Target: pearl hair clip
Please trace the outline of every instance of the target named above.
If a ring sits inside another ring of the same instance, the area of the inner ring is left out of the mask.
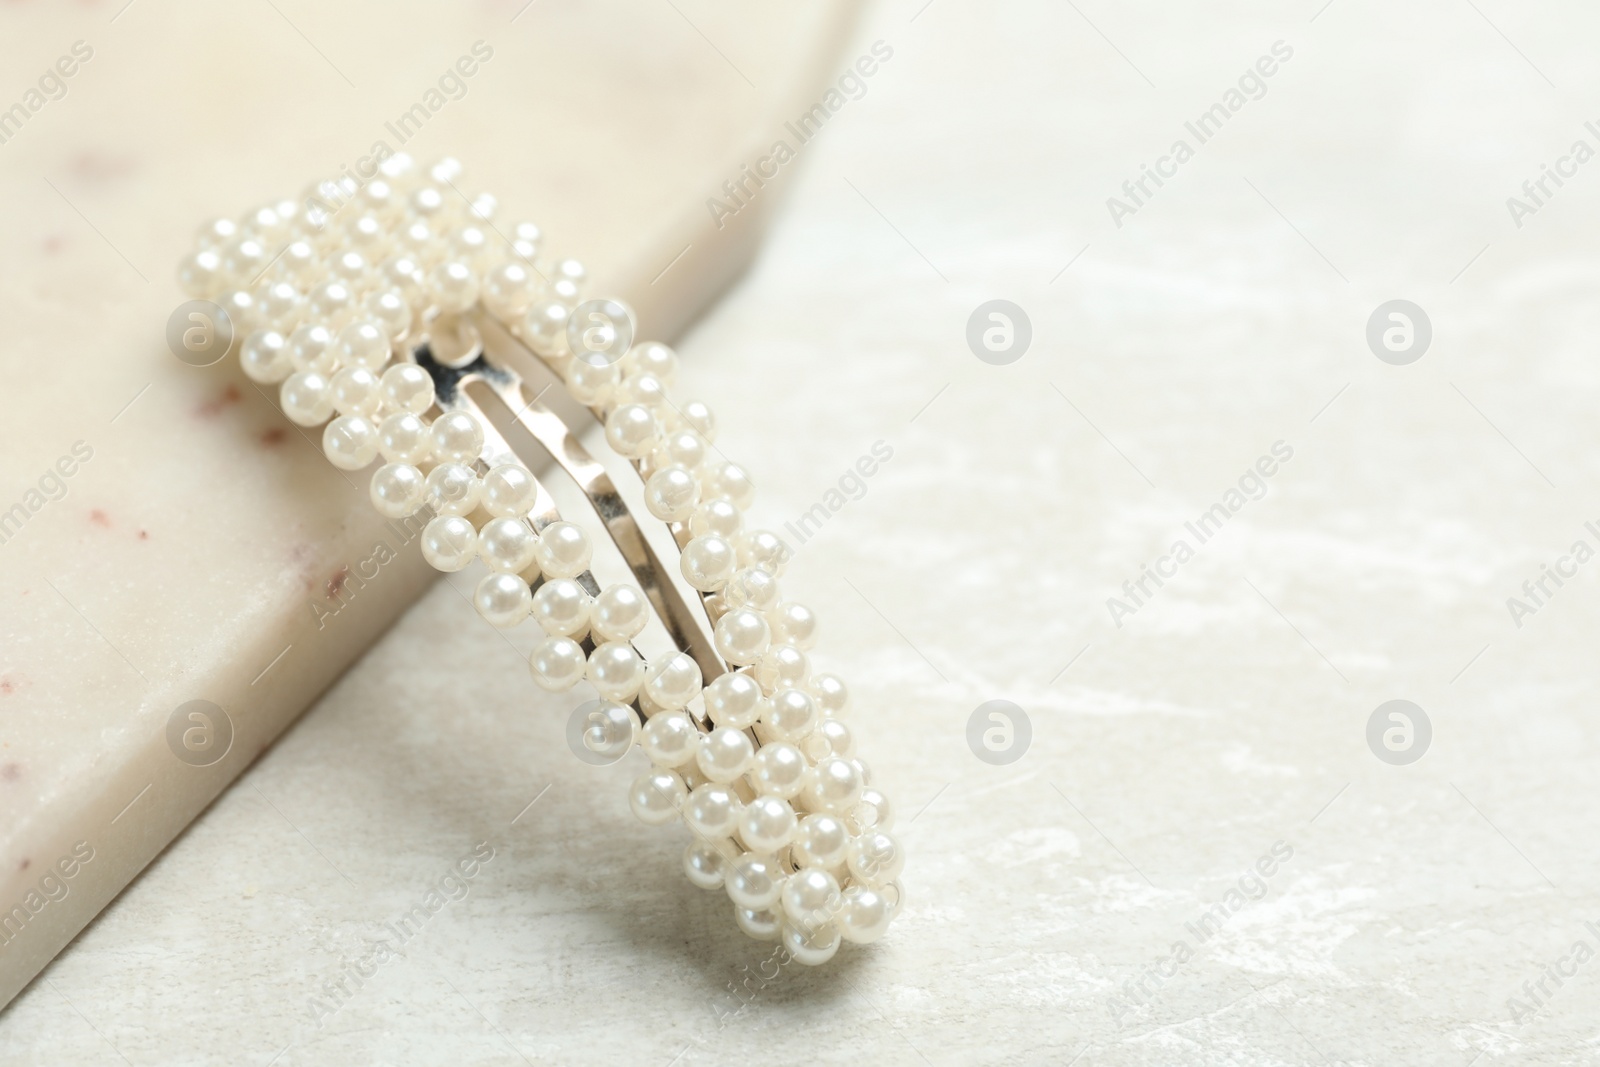
[[[385,159],[371,181],[320,182],[303,197],[204,225],[178,276],[189,297],[219,305],[243,339],[235,346],[245,374],[262,385],[278,385],[283,413],[304,428],[320,427],[325,456],[345,472],[371,467],[370,501],[388,519],[427,518],[420,540],[426,561],[443,572],[486,564],[472,601],[483,618],[504,629],[532,620],[542,634],[528,661],[535,683],[562,692],[587,679],[600,696],[574,712],[575,751],[592,763],[614,762],[639,743],[652,766],[628,788],[629,807],[644,823],[662,827],[681,817],[692,833],[682,864],[693,885],[728,892],[738,927],[757,939],[778,941],[801,964],[826,963],[843,941],[875,942],[901,909],[904,851],[892,835],[893,810],[855,754],[844,683],[808,664],[817,626],[810,610],[778,595],[789,548],[773,533],[742,528],[754,491],[747,473],[712,448],[717,424],[705,404],[670,399],[679,357],[663,343],[635,343],[633,311],[617,299],[582,299],[585,270],[577,260],[541,261],[539,227],[523,222],[501,233],[494,197],[460,195],[461,164],[447,158],[424,171],[401,153]],[[632,581],[599,582],[589,530],[564,515],[507,435],[540,449],[571,479],[625,564]],[[603,425],[606,443],[637,472],[651,523],[630,505],[572,427],[591,416]],[[545,404],[529,384],[542,374],[577,401],[569,420]],[[675,579],[646,530],[677,560]]]

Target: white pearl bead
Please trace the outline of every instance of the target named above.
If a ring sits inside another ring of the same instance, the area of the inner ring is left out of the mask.
[[[591,363],[582,359],[573,359],[566,369],[567,382],[569,391],[576,401],[593,407],[602,406],[613,391],[620,379],[617,365],[606,363]]]
[[[445,210],[444,194],[437,188],[432,186],[424,186],[415,190],[409,199],[408,209],[415,215],[421,218],[428,218],[438,215]],[[441,169],[437,163],[434,168],[439,170],[439,174],[434,180],[448,181],[454,178],[447,169]]]
[[[622,359],[622,370],[625,375],[649,374],[670,385],[676,376],[679,364],[678,356],[673,349],[663,343],[651,341],[634,345]]]
[[[510,233],[513,244],[524,243],[537,247],[542,241],[543,236],[541,228],[537,224],[530,221],[524,221],[515,224]]]
[[[726,498],[741,511],[748,511],[754,500],[754,486],[745,470],[734,463],[712,464],[705,480],[704,491],[707,498]]]
[[[417,172],[417,165],[413,157],[407,152],[398,152],[382,160],[378,165],[381,174],[398,188],[403,180],[409,182],[414,180]]]
[[[751,851],[775,854],[789,844],[797,825],[796,815],[787,801],[773,796],[760,796],[746,806],[738,825],[740,838]]]
[[[251,213],[245,221],[249,233],[265,244],[282,233],[284,229],[284,222],[271,205],[264,205]]]
[[[485,435],[479,419],[470,411],[458,410],[443,413],[432,423],[431,432],[433,454],[442,462],[470,464],[478,458],[483,448]]]
[[[684,812],[684,821],[691,831],[703,838],[718,840],[729,837],[738,827],[745,808],[734,791],[728,785],[709,783],[698,787],[690,793]]]
[[[289,359],[292,365],[299,371],[315,371],[329,376],[337,368],[337,354],[333,347],[333,336],[327,328],[319,324],[306,323],[295,328],[287,338]]]
[[[778,904],[785,876],[782,869],[773,857],[750,853],[744,853],[730,863],[725,880],[725,888],[731,900],[739,907],[759,911],[771,908]]]
[[[363,299],[362,310],[370,320],[381,325],[393,341],[408,332],[412,322],[412,310],[409,302],[403,292],[396,288],[376,290]]]
[[[592,614],[592,623],[595,633],[608,640],[627,641],[638,635],[649,621],[649,602],[638,588],[630,584],[622,584],[603,590],[597,598]]]
[[[725,499],[718,498],[699,503],[690,519],[690,532],[695,537],[714,535],[730,541],[741,531],[742,517],[738,509]]]
[[[359,269],[355,269],[357,262],[342,254],[336,262],[335,273],[356,283],[362,283],[372,269],[367,257],[381,255],[388,241],[388,234],[383,222],[373,215],[367,214],[359,217],[347,228],[346,239],[353,251],[358,250],[362,254],[359,261]]]
[[[575,578],[587,569],[592,557],[592,547],[586,534],[581,528],[570,522],[558,521],[547,526],[539,535],[536,551],[536,556],[540,569],[546,576],[554,578]]]
[[[408,223],[402,228],[397,239],[398,244],[419,267],[420,275],[418,280],[425,306],[431,299],[426,272],[426,268],[442,259],[442,245],[438,240],[433,228],[424,221],[419,219]]]
[[[612,401],[619,404],[639,404],[654,410],[667,408],[665,386],[660,380],[651,375],[646,374],[622,376],[619,369],[619,380],[612,393]]]
[[[506,462],[492,468],[483,478],[483,505],[493,516],[505,518],[522,518],[527,516],[536,503],[538,491],[538,484],[532,473],[519,463]]]
[[[395,189],[388,182],[380,178],[369,181],[358,193],[359,200],[368,211],[385,218],[394,216],[398,207]]]
[[[733,547],[728,541],[713,535],[695,538],[688,542],[682,550],[680,568],[683,576],[690,586],[702,592],[712,592],[724,585],[733,574],[736,558]]]
[[[369,494],[374,507],[386,517],[393,519],[404,518],[416,512],[423,502],[426,490],[425,481],[420,471],[414,466],[397,463],[391,463],[379,468],[374,474],[370,484]]]
[[[774,941],[779,938],[781,931],[781,920],[776,912],[769,909],[749,909],[735,905],[735,920],[740,929],[749,936],[760,941]]]
[[[378,274],[386,283],[401,292],[409,304],[415,305],[423,295],[422,279],[423,269],[420,261],[408,253],[400,253],[385,260],[379,267]]]
[[[840,903],[841,893],[837,880],[828,871],[807,867],[786,878],[780,897],[780,901],[785,917],[796,926],[805,929],[814,929],[830,922]]]
[[[226,279],[223,269],[221,256],[214,250],[201,250],[181,260],[178,272],[180,286],[186,295],[195,299],[203,299],[211,296],[221,289]]]
[[[267,281],[255,291],[255,297],[258,311],[263,321],[280,330],[291,330],[299,321],[304,301],[302,296],[292,283],[281,281]]]
[[[770,706],[763,716],[762,723],[773,737],[779,740],[795,742],[804,738],[814,730],[821,717],[815,703],[807,693],[799,689],[785,688],[774,693]]]
[[[542,301],[534,304],[522,318],[522,336],[535,353],[544,357],[558,356],[565,352],[566,325],[570,314],[570,307],[557,301]]]
[[[763,710],[761,706],[762,692],[760,687],[749,675],[735,672],[721,675],[712,681],[704,690],[706,711],[715,724],[737,730],[742,730],[754,725]]]
[[[768,616],[772,625],[774,642],[792,644],[805,651],[814,647],[817,639],[817,620],[809,608],[796,602],[783,602]]]
[[[894,812],[887,797],[878,790],[870,787],[863,790],[859,801],[851,817],[861,831],[880,830],[885,831],[893,829],[894,821]]]
[[[293,422],[306,427],[317,426],[329,419],[334,413],[334,404],[330,382],[323,374],[315,371],[302,371],[289,376],[280,387],[280,402],[285,413]]]
[[[895,914],[895,909],[884,895],[871,887],[857,885],[845,890],[842,897],[836,924],[843,939],[858,944],[872,943],[883,936]]]
[[[685,872],[692,884],[701,889],[714,890],[722,887],[728,864],[727,857],[713,844],[706,841],[693,841],[686,847],[683,858]]]
[[[286,352],[295,371],[316,371],[321,374],[332,374],[339,364],[338,355],[333,349],[333,336],[326,327],[315,323],[303,323],[292,330],[286,341]]]
[[[201,225],[196,233],[196,244],[203,249],[218,249],[239,235],[239,227],[232,218],[218,217],[209,220]]]
[[[532,595],[527,582],[514,574],[494,573],[482,579],[475,590],[474,603],[480,615],[492,624],[501,628],[514,627],[527,617],[532,607]]]
[[[597,645],[589,657],[586,676],[605,699],[626,703],[634,699],[643,683],[646,669],[643,661],[630,645],[622,641],[606,641]]]
[[[646,756],[656,765],[676,768],[695,759],[701,734],[688,716],[680,711],[654,715],[647,722],[641,734],[641,747]]]
[[[857,884],[878,887],[891,883],[903,872],[905,861],[904,853],[894,838],[884,831],[872,831],[854,839],[848,850],[847,862],[852,877]]]
[[[381,452],[390,463],[417,465],[426,461],[430,457],[431,439],[428,426],[416,415],[404,411],[385,417],[379,427]]]
[[[858,769],[851,761],[837,757],[827,757],[819,761],[810,775],[801,800],[809,811],[816,812],[826,811],[841,815],[848,814],[859,801],[864,786],[863,777]]]
[[[766,651],[771,637],[769,626],[765,618],[757,612],[743,609],[729,612],[718,620],[714,628],[714,641],[718,651],[728,663],[740,666],[748,666],[756,663]]]
[[[520,519],[496,518],[486,522],[479,532],[479,554],[490,570],[503,573],[517,574],[525,570],[533,563],[537,542],[536,536],[526,522]],[[546,632],[570,634],[575,630],[557,630]],[[559,597],[561,589],[546,597]]]
[[[525,263],[514,260],[502,264],[490,271],[484,280],[482,288],[482,299],[487,309],[495,316],[503,321],[512,321],[526,313],[538,292],[538,279]]]
[[[422,552],[428,563],[438,570],[449,572],[459,571],[472,562],[477,553],[477,534],[471,523],[460,516],[440,515],[431,520],[424,529],[421,541]]]
[[[434,388],[431,376],[422,368],[414,364],[404,363],[387,368],[380,380],[386,402],[399,410],[420,416],[434,404]]]
[[[258,383],[275,384],[282,381],[292,373],[294,368],[288,357],[287,343],[283,335],[275,330],[256,330],[244,339],[240,351],[241,367],[247,376]]]
[[[827,742],[830,754],[849,759],[853,757],[855,752],[855,742],[849,727],[841,720],[830,718],[823,718],[819,724],[817,730]]]
[[[461,464],[443,463],[433,469],[427,476],[428,500],[432,507],[441,515],[462,516],[472,512],[480,500],[482,487],[481,482],[471,468]]]
[[[824,715],[832,717],[842,717],[848,709],[848,690],[843,680],[833,674],[826,673],[813,676],[807,687],[817,702]]]
[[[754,759],[754,749],[749,739],[744,733],[723,727],[718,727],[700,739],[696,760],[699,769],[711,782],[729,783],[747,771]]]
[[[309,241],[298,239],[289,243],[280,255],[275,270],[284,278],[294,281],[299,287],[317,277],[320,271],[321,256],[317,250]]]
[[[791,854],[796,865],[803,868],[810,867],[831,870],[845,863],[851,836],[843,821],[829,814],[811,814],[802,819],[793,837]]]
[[[793,646],[785,644],[770,647],[757,664],[753,672],[756,679],[766,690],[774,692],[784,688],[802,688],[809,675],[809,664],[805,654]]]
[[[455,157],[445,156],[433,163],[428,169],[428,175],[433,181],[442,185],[458,183],[464,176],[464,165]],[[429,213],[439,210],[442,205],[436,205],[430,200],[425,210]]]
[[[785,542],[769,531],[747,531],[734,540],[741,567],[756,567],[776,577],[780,576],[791,554]]]
[[[263,324],[253,296],[242,288],[228,291],[217,297],[216,302],[223,310],[234,325],[236,333],[243,334]]]
[[[605,431],[608,444],[621,456],[632,459],[640,458],[647,452],[658,431],[656,418],[649,408],[639,404],[621,404],[606,417]]]
[[[346,367],[359,366],[375,373],[380,372],[390,358],[391,352],[390,335],[382,324],[372,320],[364,319],[352,322],[341,329],[338,335],[337,351],[340,362]]]
[[[705,442],[693,431],[681,430],[668,433],[653,443],[648,454],[651,465],[657,469],[674,465],[684,467],[690,470],[698,469],[704,461],[706,450]]]
[[[826,922],[814,927],[804,927],[792,925],[786,922],[783,926],[780,939],[785,950],[795,961],[807,966],[819,966],[828,962],[836,954],[841,942],[841,936],[837,925],[832,922]]]
[[[323,446],[326,456],[335,466],[345,470],[361,470],[378,457],[378,431],[371,421],[360,415],[343,415],[330,422],[323,432]]]
[[[270,262],[270,255],[261,241],[249,236],[240,236],[230,242],[221,249],[222,270],[231,283],[237,285],[250,284]]]
[[[779,596],[779,590],[776,578],[766,571],[755,567],[747,567],[734,573],[723,592],[724,600],[730,609],[745,607],[764,613],[776,606]]]
[[[677,819],[679,809],[686,797],[687,792],[681,779],[671,771],[654,769],[635,780],[629,792],[630,807],[641,821],[652,826],[663,826]]]
[[[377,377],[368,369],[358,366],[346,366],[335,373],[330,381],[336,412],[347,415],[372,415],[380,408],[382,398]]]
[[[529,666],[535,682],[547,691],[563,691],[571,688],[583,679],[587,663],[582,647],[569,637],[550,637],[538,644],[530,655]]]
[[[470,266],[464,262],[454,261],[439,264],[427,275],[427,287],[434,304],[442,311],[448,313],[464,312],[476,303],[479,295],[479,283]]]
[[[651,665],[646,677],[644,693],[657,707],[666,710],[682,708],[702,691],[702,676],[699,666],[691,656],[681,652],[675,652]]]
[[[680,466],[669,466],[654,473],[645,484],[645,503],[652,516],[667,522],[679,522],[690,517],[698,500],[699,492],[698,482],[687,468]]]
[[[587,630],[594,602],[579,584],[569,579],[550,579],[542,584],[533,599],[533,616],[547,634],[575,636]],[[494,520],[501,522],[510,522],[515,520]],[[480,544],[485,535],[480,532]],[[530,537],[529,561],[532,542]]]
[[[711,409],[701,401],[687,401],[677,409],[677,415],[684,425],[696,432],[708,444],[714,441],[716,433],[716,421]]]
[[[354,294],[347,284],[338,280],[327,280],[312,289],[307,295],[307,307],[311,316],[324,320],[340,321],[349,314],[354,301]]]
[[[799,794],[807,782],[809,766],[804,756],[795,745],[779,742],[763,745],[755,757],[751,774],[752,783],[760,794],[789,799]]]
[[[489,250],[489,237],[481,227],[474,225],[466,225],[453,230],[447,240],[447,249],[451,258],[474,268],[481,266]]]
[[[366,258],[356,251],[348,250],[334,256],[330,266],[331,274],[336,278],[344,282],[354,291],[359,288],[361,280],[369,268]]]

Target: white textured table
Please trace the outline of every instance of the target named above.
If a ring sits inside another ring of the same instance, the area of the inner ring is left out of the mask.
[[[914,2],[879,6],[851,56],[884,39],[895,61],[803,151],[796,194],[753,274],[683,342],[686,381],[722,415],[722,445],[756,472],[768,526],[796,520],[880,439],[894,456],[797,551],[789,582],[823,617],[822,663],[852,681],[862,750],[901,807],[910,907],[887,941],[822,968],[748,980],[768,952],[733,929],[725,901],[684,882],[674,841],[633,821],[622,798],[627,769],[582,766],[561,739],[570,700],[534,692],[518,654],[479,623],[456,583],[442,582],[0,1017],[0,1062],[257,1064],[776,1063],[1564,1064],[1592,1062],[1600,1041],[1594,684],[1600,560],[1561,563],[1576,540],[1600,548],[1592,351],[1600,163],[1579,167],[1516,227],[1505,201],[1580,138],[1600,81],[1591,53],[1600,18],[1576,6],[1434,5],[1407,14],[1357,0],[1263,15],[1236,3],[1185,14],[1093,4]],[[1033,346],[1009,367],[980,363],[962,336],[973,308],[992,297],[1016,301],[1032,318]],[[1430,349],[1406,367],[1380,362],[1365,340],[1368,316],[1390,299],[1414,300],[1433,324]],[[992,698],[1026,709],[1032,744],[1017,762],[995,767],[968,749],[968,716]],[[1420,761],[1394,766],[1368,748],[1368,717],[1392,698],[1424,708],[1433,734]],[[371,948],[476,848],[490,859],[384,963]],[[1205,144],[1185,131],[1279,40],[1293,51]],[[1115,227],[1105,202],[1180,137],[1196,151]],[[1548,563],[1574,573],[1517,622],[1506,603]],[[1232,507],[1229,491],[1278,441],[1293,454]],[[1204,542],[1186,527],[1221,502],[1228,517]],[[1148,563],[1173,576],[1130,597]],[[1160,563],[1182,539],[1194,557]]]

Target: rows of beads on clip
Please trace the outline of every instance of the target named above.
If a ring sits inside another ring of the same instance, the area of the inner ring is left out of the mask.
[[[323,449],[334,466],[356,472],[383,458],[369,485],[374,507],[393,519],[433,510],[421,538],[424,557],[439,570],[456,571],[481,558],[490,572],[474,591],[476,609],[492,624],[511,628],[532,617],[544,633],[529,659],[535,682],[556,692],[587,680],[615,710],[635,700],[647,718],[642,729],[632,712],[607,716],[605,728],[641,745],[653,767],[629,788],[630,806],[645,823],[662,826],[682,817],[694,836],[683,857],[689,879],[705,889],[726,888],[739,926],[756,938],[779,938],[802,963],[827,961],[843,940],[866,943],[879,938],[900,908],[903,851],[891,835],[892,809],[870,782],[844,718],[848,693],[839,678],[809,669],[817,622],[809,610],[778,595],[787,546],[771,532],[743,529],[754,491],[747,473],[714,450],[716,421],[705,404],[670,400],[679,362],[670,347],[648,341],[602,359],[585,341],[582,264],[568,259],[538,269],[539,229],[522,222],[503,241],[491,225],[496,201],[486,195],[470,201],[455,192],[462,168],[448,159],[423,172],[397,155],[365,186],[317,186],[302,204],[289,201],[205,226],[179,277],[190,296],[217,301],[245,331],[239,354],[245,373],[260,384],[277,384],[284,413],[303,427],[322,426]],[[577,580],[589,567],[593,545],[578,525],[558,520],[536,531],[529,520],[538,485],[522,463],[483,464],[484,430],[470,411],[437,413],[431,376],[395,352],[434,314],[466,312],[479,303],[563,377],[570,392],[602,419],[609,446],[638,466],[652,516],[687,529],[680,572],[705,597],[717,651],[734,670],[706,684],[693,657],[678,651],[647,665],[631,642],[648,623],[650,606],[637,585],[617,584],[591,597]],[[702,707],[714,728],[703,733],[686,709]],[[627,311],[607,300],[598,316]]]

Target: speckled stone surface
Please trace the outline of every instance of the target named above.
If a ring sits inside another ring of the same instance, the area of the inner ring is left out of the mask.
[[[776,529],[812,508],[878,440],[894,454],[796,553],[785,586],[823,619],[816,662],[851,681],[861,750],[899,806],[909,905],[887,940],[815,971],[781,967],[734,929],[724,897],[690,888],[677,866],[686,831],[645,829],[625,809],[630,767],[585,767],[562,741],[573,698],[533,691],[516,648],[478,623],[456,578],[437,585],[0,1018],[0,1059],[16,1063],[383,1064],[1585,1064],[1600,1056],[1594,677],[1600,561],[1562,563],[1600,521],[1592,351],[1600,163],[1582,167],[1517,226],[1505,201],[1587,133],[1597,18],[1577,5],[1222,5],[1195,12],[1104,4],[981,6],[922,0],[876,6],[850,55],[885,40],[894,58],[802,153],[800,181],[754,271],[683,342],[685,386],[719,411],[722,448],[756,473],[759,520]],[[1106,205],[1281,40],[1293,55],[1118,228]],[[974,307],[1002,297],[1031,317],[1032,347],[1009,367],[980,363],[963,336]],[[1368,317],[1392,299],[1415,301],[1432,323],[1430,348],[1406,367],[1380,361],[1366,342]],[[990,765],[968,748],[969,717],[990,699],[1024,708],[1032,742],[1014,763]],[[1396,698],[1416,703],[1432,726],[1425,754],[1406,766],[1380,759],[1367,740],[1374,709]],[[384,963],[374,947],[476,848],[475,874]],[[1518,621],[1506,605],[1547,563],[1575,573]],[[1203,544],[1187,527],[1220,502],[1229,517]],[[1147,564],[1173,575],[1130,597]],[[1271,478],[1245,477],[1281,441]]]

